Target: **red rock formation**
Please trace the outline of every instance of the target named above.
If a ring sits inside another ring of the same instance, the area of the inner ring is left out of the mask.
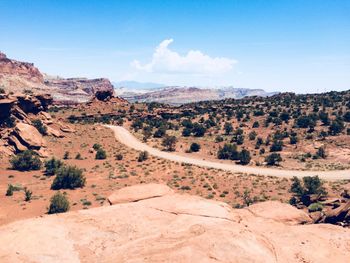
[[[16,60],[8,59],[5,54],[0,52],[0,78],[5,76],[6,75],[12,75],[20,77],[32,82],[38,83],[42,84],[44,81],[43,75],[41,73],[34,65],[33,63],[29,63],[17,61]]]
[[[79,78],[70,78],[66,79],[62,78],[51,78],[46,75],[45,76],[31,63],[17,61],[7,58],[5,54],[0,52],[0,87],[4,87],[8,91],[23,93],[24,90],[29,90],[36,94],[50,93],[57,104],[69,104],[84,103],[90,101],[99,91],[102,96],[107,94],[114,95],[114,87],[108,79],[104,78],[93,79]],[[41,103],[45,108],[45,105],[41,99],[45,100],[42,94],[41,97],[37,95],[37,99],[41,101]],[[51,104],[52,100],[48,103]]]

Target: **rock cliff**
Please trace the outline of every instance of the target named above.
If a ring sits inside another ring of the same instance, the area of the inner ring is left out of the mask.
[[[4,88],[7,92],[22,92],[38,94],[43,93],[48,93],[52,95],[54,102],[58,104],[63,103],[67,104],[72,103],[80,103],[87,102],[93,98],[97,92],[107,92],[113,96],[114,94],[114,87],[108,79],[102,78],[97,79],[75,78],[70,78],[66,79],[57,77],[53,78],[41,73],[32,63],[22,62],[7,58],[5,54],[0,52],[0,87]]]

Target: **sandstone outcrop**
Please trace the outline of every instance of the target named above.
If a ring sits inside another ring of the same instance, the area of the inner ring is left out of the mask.
[[[30,149],[34,149],[38,150],[44,145],[44,141],[41,134],[39,132],[34,126],[28,124],[22,123],[17,123],[17,124],[14,130],[14,133],[21,143]]]
[[[108,79],[104,78],[93,79],[81,78],[69,78],[51,77],[40,72],[32,63],[22,62],[7,58],[5,54],[0,52],[0,87],[4,88],[7,92],[18,92],[22,93],[29,92],[37,94],[44,94],[48,93],[52,95],[50,102],[46,100],[45,94],[36,96],[43,107],[50,105],[53,99],[56,104],[69,104],[84,103],[90,101],[95,95],[97,93],[99,98],[105,100],[108,96],[112,97],[114,93],[114,87]],[[25,99],[23,103],[26,103]]]
[[[39,70],[35,67],[33,63],[29,63],[17,61],[12,59],[8,59],[5,54],[0,52],[0,79],[1,77],[10,76],[17,76],[24,79],[34,83],[43,84],[44,80],[43,76]]]
[[[45,112],[52,101],[52,97],[50,95],[46,94],[35,95],[21,94],[16,93],[11,95],[7,94],[1,94],[0,99],[0,137],[2,141],[0,149],[0,154],[10,155],[11,154],[21,152],[28,149],[37,151],[41,156],[45,156],[45,152],[42,147],[46,145],[42,135],[39,132],[32,124],[32,119],[40,119],[46,127],[49,135],[57,137],[62,137],[61,133],[53,127],[49,126],[49,124],[53,124],[49,113]]]
[[[0,227],[0,257],[2,262],[244,262],[328,262],[347,262],[350,257],[350,230],[338,226],[321,224],[291,225],[282,220],[280,211],[275,211],[286,207],[273,202],[265,204],[252,205],[249,209],[233,209],[224,203],[208,200],[195,196],[175,194],[168,188],[168,193],[160,196],[151,192],[152,187],[144,185],[136,188],[141,192],[146,192],[149,198],[133,202],[127,202],[109,206],[19,221]],[[294,216],[296,208],[289,207],[285,217]],[[117,191],[115,198],[118,198],[118,191],[122,196],[127,193],[132,194],[130,189]]]

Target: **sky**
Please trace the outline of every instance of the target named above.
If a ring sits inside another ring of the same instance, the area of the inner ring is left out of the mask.
[[[32,62],[43,72],[64,77],[86,77],[91,78],[106,77],[113,81],[131,80],[145,82],[154,82],[169,85],[204,86],[233,86],[239,88],[261,88],[267,91],[285,91],[301,93],[308,93],[350,89],[350,0],[189,0],[107,1],[77,0],[73,1],[63,0],[0,0],[0,50],[16,60]]]

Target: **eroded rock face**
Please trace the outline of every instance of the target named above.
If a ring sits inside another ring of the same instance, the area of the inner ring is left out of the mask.
[[[71,78],[67,79],[59,78],[54,79],[49,79],[45,80],[45,84],[48,86],[58,90],[59,92],[58,94],[54,93],[54,99],[59,102],[87,102],[94,98],[95,94],[98,94],[100,100],[105,100],[105,99],[113,97],[114,91],[114,87],[108,79],[104,78],[95,79],[77,78]]]
[[[34,65],[33,63],[29,63],[17,61],[12,59],[8,59],[5,54],[0,52],[0,78],[7,75],[20,77],[35,83],[42,84],[44,81],[43,75],[40,72]]]
[[[0,227],[0,257],[2,262],[238,262],[282,262],[347,262],[350,257],[350,230],[331,225],[289,225],[280,220],[279,206],[271,202],[265,208],[269,218],[255,214],[246,209],[233,209],[224,203],[208,200],[195,196],[175,194],[169,189],[169,193],[158,197],[152,197],[136,202],[130,202],[104,207],[19,221]],[[146,192],[148,196],[153,196],[150,186],[138,186],[139,191]],[[122,196],[131,191],[131,189],[118,191]],[[253,204],[250,209],[257,211],[261,208],[255,209]]]
[[[5,54],[0,52],[0,86],[4,87],[7,92],[9,91],[23,93],[27,91],[37,94],[45,94],[47,93],[52,95],[51,101],[47,100],[46,95],[40,95],[35,97],[37,98],[45,109],[51,103],[53,98],[57,104],[69,104],[84,103],[91,100],[96,92],[100,92],[103,97],[109,94],[114,94],[114,87],[108,79],[104,78],[93,79],[79,78],[69,78],[51,77],[42,73],[31,63],[23,62],[7,58]],[[24,103],[28,103],[25,100]]]
[[[44,145],[44,141],[42,136],[39,132],[34,126],[24,123],[17,123],[16,128],[15,126],[14,133],[15,135],[21,143],[30,149],[39,149]]]

